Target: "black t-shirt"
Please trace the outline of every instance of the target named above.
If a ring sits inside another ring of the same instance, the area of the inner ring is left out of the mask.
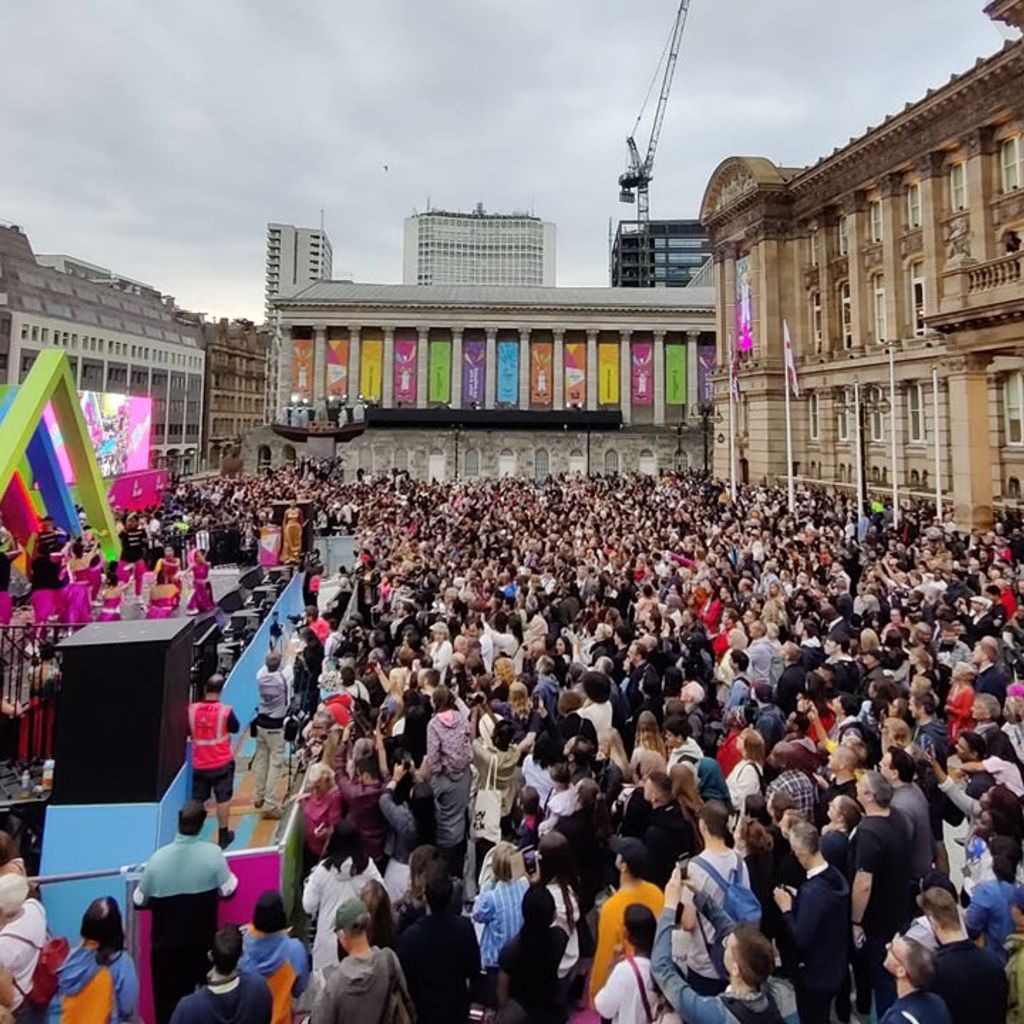
[[[0,593],[8,591],[10,586],[11,576],[11,561],[5,552],[0,552]]]
[[[861,924],[869,937],[888,940],[911,919],[910,895],[910,859],[905,827],[894,811],[886,817],[876,816],[864,817],[853,834],[852,841],[851,861],[853,873],[863,871],[872,875],[872,890]]]
[[[557,970],[568,941],[566,934],[561,928],[554,927],[548,930],[549,948],[545,952],[534,948],[527,957],[522,955],[520,937],[516,937],[506,944],[499,956],[499,967],[509,977],[509,997],[524,1009],[532,1022],[558,1022],[566,1020],[564,1008],[560,1008],[557,999]],[[545,969],[538,971],[537,966],[542,963]]]
[[[132,530],[126,530],[121,534],[122,550],[122,562],[137,561],[143,557],[146,538],[145,532],[139,528]]]

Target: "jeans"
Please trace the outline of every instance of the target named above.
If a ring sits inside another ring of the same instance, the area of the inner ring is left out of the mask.
[[[856,1000],[858,1011],[865,1013],[870,1012],[869,997],[873,995],[876,1018],[880,1020],[895,1000],[897,995],[895,980],[883,965],[886,958],[886,941],[876,936],[868,936],[862,948],[853,955],[854,975],[857,986],[857,995]]]
[[[257,727],[256,750],[253,766],[253,792],[256,803],[266,800],[267,809],[276,809],[278,805],[278,785],[282,774],[285,743],[283,729],[266,729]]]

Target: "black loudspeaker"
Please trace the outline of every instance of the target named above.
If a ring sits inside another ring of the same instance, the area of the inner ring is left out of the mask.
[[[193,655],[193,622],[186,618],[90,624],[59,644],[63,679],[56,709],[55,768],[52,804],[158,802],[183,764],[188,731],[187,708],[190,697],[190,671]]]
[[[225,613],[229,615],[244,607],[245,601],[245,595],[241,589],[236,587],[225,593],[217,602],[217,606]]]
[[[258,566],[248,570],[241,575],[238,580],[238,586],[247,591],[251,591],[261,584],[265,575],[264,567]]]

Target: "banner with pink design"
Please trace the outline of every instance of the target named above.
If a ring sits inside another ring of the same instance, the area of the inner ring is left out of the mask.
[[[271,567],[279,564],[282,535],[281,527],[273,524],[261,526],[259,541],[259,564],[264,567]]]
[[[481,339],[466,339],[463,343],[462,392],[462,405],[468,407],[475,403],[480,406],[484,405],[485,395],[485,376],[486,342]]]
[[[633,405],[651,405],[653,401],[653,344],[649,342],[637,342],[632,345],[631,400]]]
[[[394,346],[393,378],[394,384],[394,400],[396,404],[415,405],[417,398],[417,351],[418,339],[414,337],[397,337],[397,331]]]
[[[108,494],[111,505],[115,508],[125,510],[135,510],[147,508],[160,503],[169,483],[169,473],[165,468],[122,474],[112,482]]]

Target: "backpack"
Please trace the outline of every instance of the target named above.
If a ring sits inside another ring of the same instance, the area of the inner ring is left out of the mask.
[[[722,892],[723,899],[720,908],[723,917],[729,920],[729,928],[716,931],[710,941],[704,933],[700,914],[697,919],[712,963],[719,977],[724,979],[729,976],[724,964],[724,939],[733,926],[743,923],[750,923],[760,926],[762,911],[758,898],[748,886],[743,883],[743,863],[737,854],[737,863],[726,880],[704,857],[697,857],[693,862],[701,867]]]
[[[67,938],[50,936],[48,932],[43,945],[39,947],[23,936],[12,934],[5,936],[22,942],[37,950],[39,954],[32,976],[30,989],[25,993],[12,978],[12,982],[27,1002],[36,1007],[46,1009],[58,991],[58,970],[67,958],[71,949]]]
[[[784,1024],[784,1019],[777,1007],[771,993],[765,990],[768,1005],[765,1009],[756,1010],[751,1007],[748,1001],[731,996],[721,996],[721,1001],[726,1009],[730,1013],[742,1024]]]

